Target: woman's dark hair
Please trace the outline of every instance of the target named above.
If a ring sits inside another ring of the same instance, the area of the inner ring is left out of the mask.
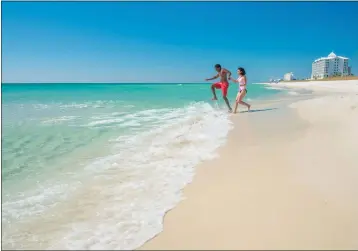
[[[238,70],[241,71],[242,75],[246,75],[246,72],[244,68],[240,67],[239,66]]]
[[[216,68],[221,68],[221,65],[220,64],[216,64],[215,67]]]

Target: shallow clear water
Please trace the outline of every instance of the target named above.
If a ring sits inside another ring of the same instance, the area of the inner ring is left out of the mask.
[[[194,166],[204,160],[215,157],[215,150],[225,142],[227,134],[232,126],[222,99],[216,103],[210,102],[211,95],[209,85],[199,84],[143,84],[137,85],[91,84],[2,84],[2,155],[3,201],[2,208],[3,242],[4,248],[73,249],[134,249],[161,231],[163,215],[180,201],[182,188],[191,181],[194,174]],[[247,96],[249,100],[264,99],[276,94],[279,90],[268,90],[260,85],[251,85]],[[236,85],[229,88],[231,101],[236,96]]]

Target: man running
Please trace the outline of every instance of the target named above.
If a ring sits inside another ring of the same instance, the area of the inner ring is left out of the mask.
[[[206,81],[209,81],[217,78],[220,77],[220,82],[214,83],[211,87],[213,95],[213,99],[211,100],[217,100],[216,91],[215,93],[215,88],[217,89],[221,89],[222,91],[223,98],[226,104],[229,109],[229,112],[232,112],[232,108],[230,106],[227,96],[229,84],[228,80],[228,76],[230,79],[231,75],[231,72],[228,70],[224,68],[222,68],[220,64],[216,64],[215,66],[215,70],[219,73],[218,74],[211,78],[206,79]]]

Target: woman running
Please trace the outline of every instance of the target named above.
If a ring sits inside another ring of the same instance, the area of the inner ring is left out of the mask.
[[[247,92],[247,87],[246,89],[247,82],[246,73],[244,69],[245,68],[239,67],[237,72],[239,76],[239,77],[237,80],[233,79],[230,77],[229,79],[237,83],[239,83],[239,90],[236,98],[236,102],[235,106],[234,113],[237,113],[238,104],[240,104],[245,105],[248,109],[249,112],[250,110],[251,105],[241,100],[246,96]]]

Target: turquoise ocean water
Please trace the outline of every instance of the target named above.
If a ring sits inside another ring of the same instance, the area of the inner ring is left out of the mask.
[[[216,149],[223,144],[232,126],[225,105],[218,90],[219,103],[211,102],[210,84],[2,84],[2,206],[3,248],[12,249],[135,249],[162,230],[162,222],[165,212],[174,207],[181,199],[181,189],[192,180],[196,165],[202,161],[216,157]],[[279,94],[279,90],[266,89],[261,85],[250,85],[247,97],[251,103]],[[232,84],[229,89],[231,104],[236,94],[237,86]]]

